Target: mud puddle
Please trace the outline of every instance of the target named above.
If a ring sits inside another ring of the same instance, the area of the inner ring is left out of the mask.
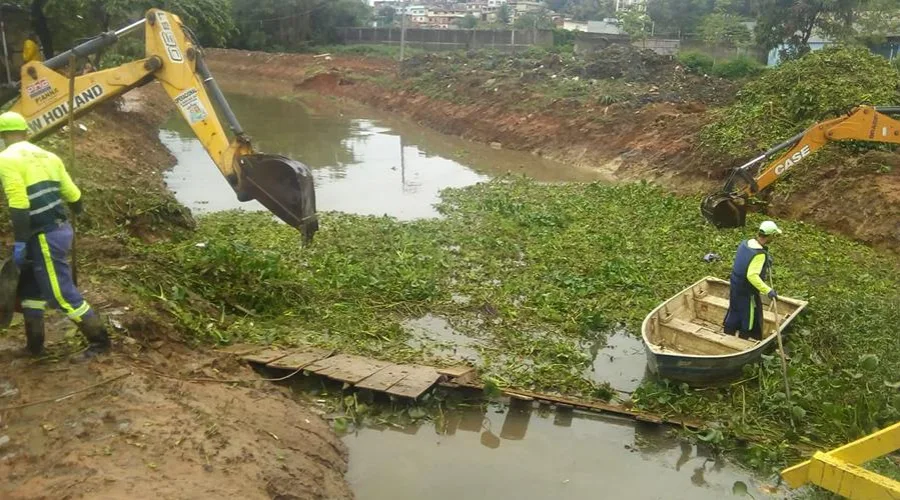
[[[257,151],[284,155],[304,163],[313,169],[319,210],[380,216],[385,214],[403,220],[439,216],[434,208],[442,188],[467,186],[507,173],[526,175],[541,181],[590,181],[599,178],[598,173],[556,164],[525,153],[500,150],[440,134],[410,123],[382,116],[361,108],[339,108],[336,104],[311,106],[301,101],[275,97],[229,94],[227,98],[243,127],[253,140]],[[180,202],[196,213],[234,209],[265,210],[257,201],[239,203],[232,190],[190,129],[179,115],[174,115],[160,130],[160,139],[177,158],[177,165],[166,175],[166,181]]]
[[[542,406],[493,404],[486,407],[476,406],[444,412],[442,419],[402,427],[388,426],[363,427],[342,438],[351,451],[348,478],[358,498],[364,500],[419,498],[457,500],[461,498],[510,498],[533,499],[566,498],[715,499],[731,497],[735,482],[743,482],[755,498],[767,497],[760,489],[766,482],[704,449],[668,436],[666,428],[575,411],[556,411]]]

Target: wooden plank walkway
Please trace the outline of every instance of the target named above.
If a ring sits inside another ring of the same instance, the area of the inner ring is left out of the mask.
[[[282,370],[307,372],[350,384],[358,388],[382,392],[395,396],[416,399],[441,380],[448,381],[470,376],[474,373],[474,368],[469,366],[460,366],[440,369],[426,366],[397,364],[354,355],[340,354],[331,351],[309,347],[287,350],[267,348],[259,346],[236,345],[219,350],[234,355],[248,362]]]
[[[393,396],[416,399],[437,384],[449,388],[483,390],[474,368],[470,366],[458,366],[446,368],[437,368],[428,366],[399,364],[309,347],[288,350],[274,349],[258,346],[236,345],[219,350],[231,354],[251,363],[284,370],[308,372],[350,384],[357,388],[386,393]],[[693,429],[701,429],[704,423],[687,418],[671,418],[635,411],[620,405],[510,389],[505,389],[500,392],[510,398],[551,404],[561,407],[576,408],[597,413],[611,413],[648,423],[676,425]],[[465,429],[469,422],[459,422],[459,429]],[[481,422],[480,417],[476,425],[480,428]]]

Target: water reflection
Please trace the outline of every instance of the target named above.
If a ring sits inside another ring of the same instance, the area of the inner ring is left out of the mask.
[[[763,496],[758,487],[761,483],[748,473],[705,449],[671,437],[665,427],[648,424],[636,424],[629,420],[514,400],[509,407],[498,404],[472,406],[446,411],[436,420],[401,426],[386,425],[361,428],[344,438],[352,453],[348,478],[360,499],[417,498],[444,499],[475,498],[555,498],[565,495],[583,495],[588,498],[621,498],[700,499],[729,497],[735,480],[747,483],[756,499]]]
[[[322,211],[335,210],[367,215],[390,215],[404,220],[439,216],[434,208],[442,188],[467,186],[507,172],[527,175],[542,181],[585,181],[598,179],[597,173],[562,166],[528,154],[495,150],[436,133],[407,122],[372,117],[358,110],[347,112],[335,107],[309,106],[302,101],[236,94],[230,94],[227,99],[259,151],[286,155],[310,166],[313,170],[317,193],[317,206]],[[181,202],[197,213],[237,208],[248,210],[265,210],[256,202],[240,203],[205,151],[180,116],[175,115],[163,127],[160,137],[177,158],[178,164],[167,176],[167,182]]]

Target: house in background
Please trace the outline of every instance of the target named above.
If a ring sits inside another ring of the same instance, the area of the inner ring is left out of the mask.
[[[811,51],[816,51],[836,43],[822,36],[816,34],[812,34],[808,42]],[[771,67],[780,64],[781,60],[781,51],[787,48],[787,44],[782,44],[769,51],[767,65]]]

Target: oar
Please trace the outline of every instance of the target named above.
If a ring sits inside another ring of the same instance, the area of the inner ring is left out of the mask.
[[[786,358],[784,351],[782,338],[780,330],[780,319],[778,315],[777,304],[777,300],[773,298],[772,301],[772,310],[775,316],[775,325],[777,338],[779,349],[786,392],[787,398],[789,402],[791,396],[788,378]]]

